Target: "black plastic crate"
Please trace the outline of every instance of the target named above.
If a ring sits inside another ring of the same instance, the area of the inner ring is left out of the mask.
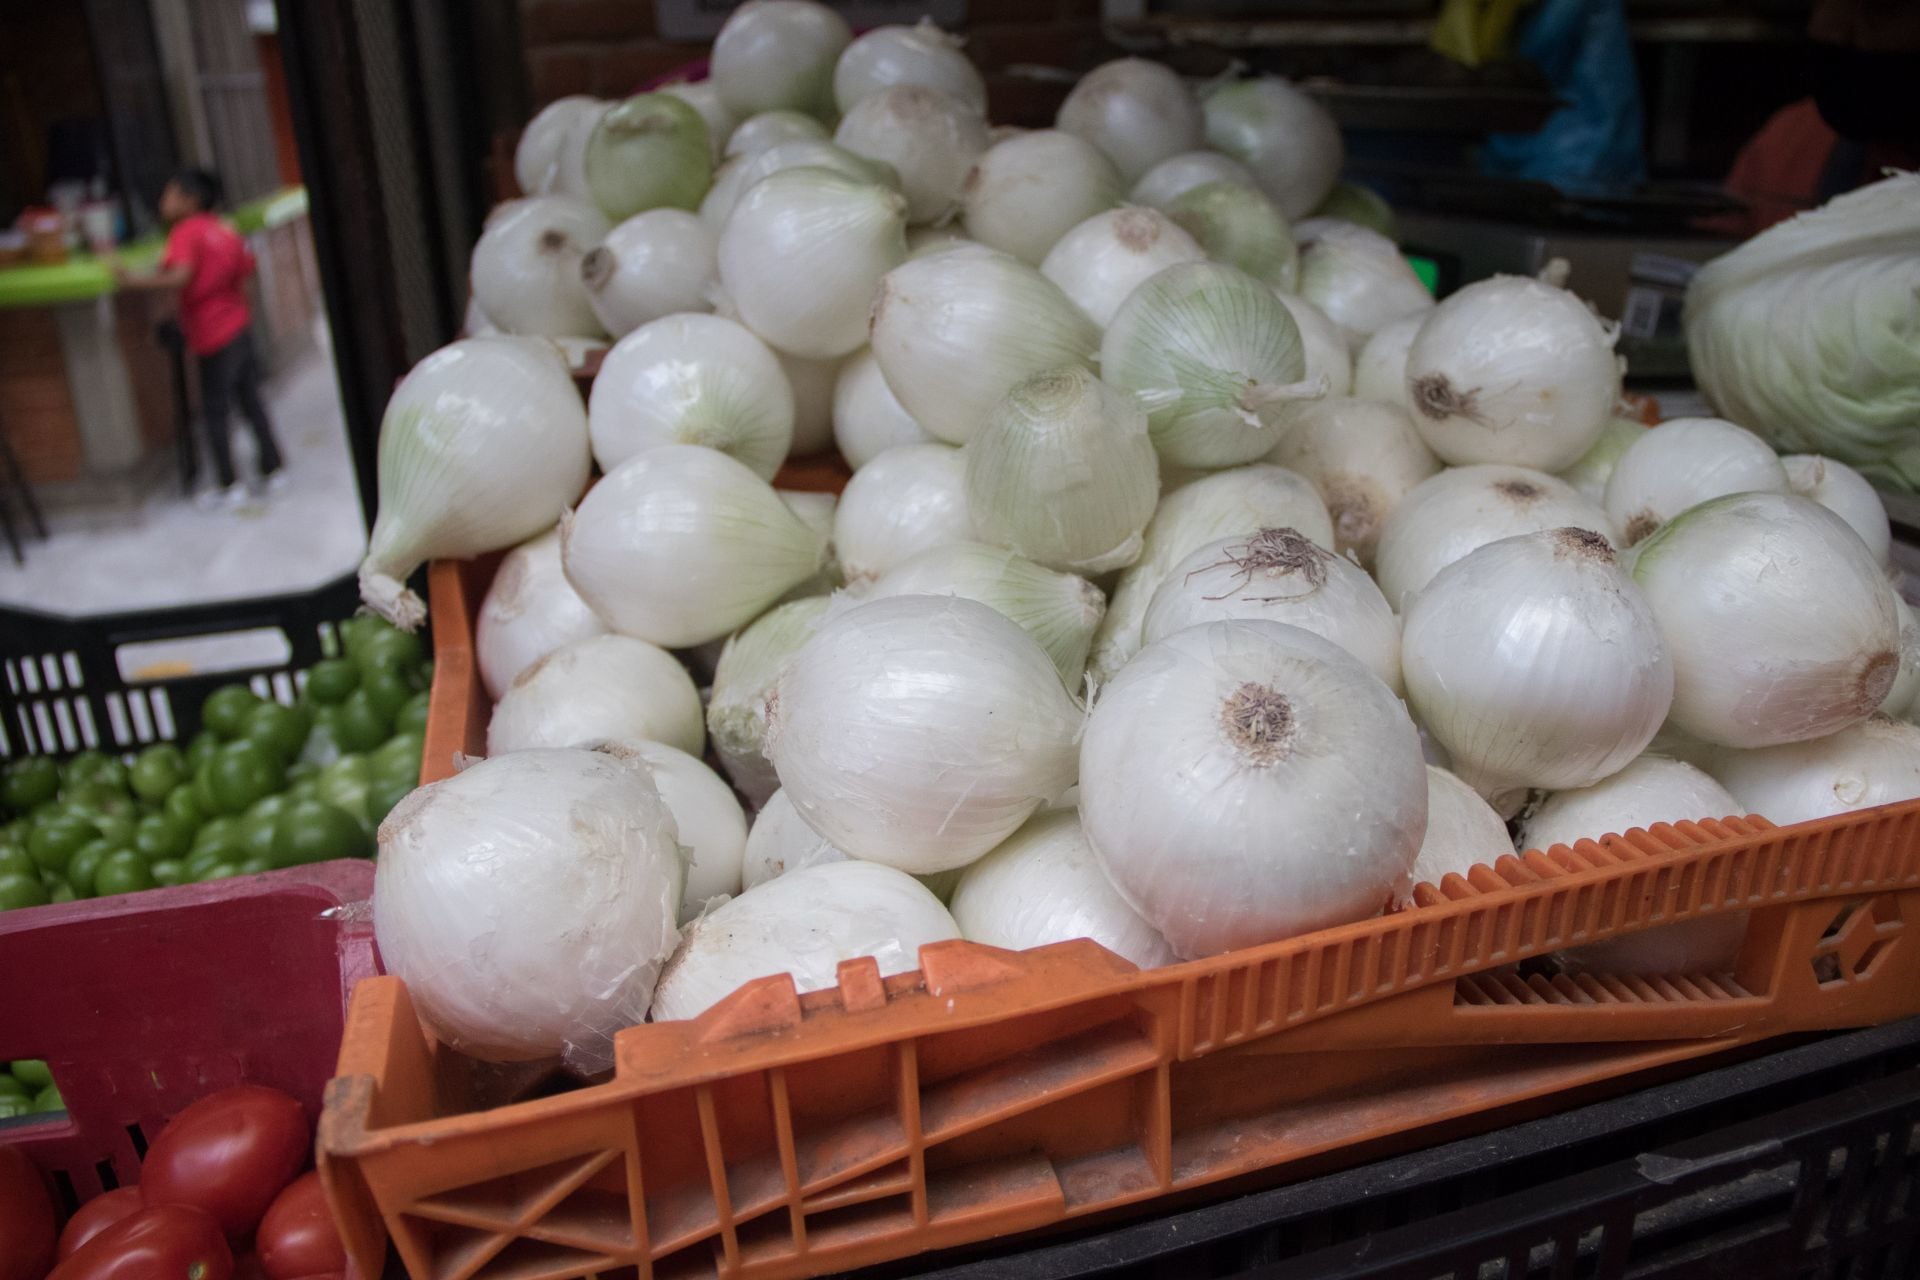
[[[861,1280],[915,1274],[926,1280],[1154,1280],[1245,1275],[1274,1280],[1762,1280],[1806,1277],[1905,1280],[1920,1274],[1920,1017],[1872,1029],[1819,1038],[1547,1117],[1267,1191],[1069,1239],[1036,1239],[989,1246],[862,1272]]]
[[[353,614],[359,605],[356,578],[348,574],[308,592],[149,611],[74,619],[22,609],[0,609],[0,758],[46,755],[64,756],[88,748],[123,754],[156,742],[187,740],[199,729],[199,709],[206,695],[218,686],[243,680],[262,696],[290,703],[311,664],[339,652],[335,624]],[[276,659],[250,658],[235,665],[211,663],[185,674],[123,669],[138,645],[160,641],[207,640],[256,633],[279,652]]]

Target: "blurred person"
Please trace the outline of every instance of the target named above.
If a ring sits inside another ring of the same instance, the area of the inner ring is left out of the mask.
[[[138,288],[179,288],[179,319],[188,349],[197,357],[203,412],[218,487],[197,499],[204,506],[237,506],[249,492],[236,481],[231,454],[230,411],[235,401],[255,435],[260,487],[278,489],[284,484],[282,461],[260,392],[260,373],[250,331],[251,315],[243,287],[255,269],[255,261],[241,236],[216,213],[223,192],[218,176],[206,170],[185,169],[170,179],[160,196],[159,213],[170,229],[157,272],[135,273],[116,262],[116,274],[124,284]]]

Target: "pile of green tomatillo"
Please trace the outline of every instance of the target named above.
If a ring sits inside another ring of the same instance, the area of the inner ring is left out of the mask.
[[[266,700],[239,683],[209,693],[201,711],[202,729],[184,748],[159,743],[125,759],[87,750],[61,762],[41,756],[8,764],[0,779],[0,910],[125,893],[162,885],[211,880],[338,858],[372,857],[376,827],[395,803],[418,784],[431,668],[420,638],[366,615],[339,624],[342,653],[313,665],[293,705]]]

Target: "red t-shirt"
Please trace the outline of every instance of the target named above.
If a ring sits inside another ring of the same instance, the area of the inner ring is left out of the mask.
[[[179,303],[180,322],[189,348],[197,355],[209,355],[227,346],[250,325],[250,312],[242,287],[255,268],[254,258],[241,237],[214,214],[202,212],[178,221],[169,233],[162,260],[164,267],[187,266],[192,271],[182,290]]]

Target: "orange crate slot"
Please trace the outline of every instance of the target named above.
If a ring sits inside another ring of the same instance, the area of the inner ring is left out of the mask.
[[[631,1266],[644,1276],[716,1275],[767,1280],[816,1275],[1119,1212],[1152,1213],[1169,1198],[1309,1175],[1568,1102],[1577,1092],[1785,1034],[1869,1025],[1920,1012],[1920,948],[1904,931],[1920,914],[1920,800],[1782,829],[1758,817],[1686,822],[1511,857],[1419,889],[1411,911],[1144,974],[1088,940],[1011,953],[958,940],[923,948],[919,971],[881,979],[871,959],[843,964],[837,989],[797,996],[788,977],[756,980],[695,1020],[638,1026],[618,1036],[613,1078],[592,1088],[478,1112],[458,1106],[469,1063],[423,1030],[399,978],[373,978],[357,988],[319,1134],[321,1173],[358,1265],[377,1269],[390,1242],[414,1277],[579,1277]],[[1707,913],[1752,912],[1743,951],[1730,971],[1651,977],[1533,973],[1518,961]],[[428,739],[430,777],[450,769],[453,750],[481,750],[489,707],[472,672],[472,620],[492,565],[432,567],[436,678]]]

